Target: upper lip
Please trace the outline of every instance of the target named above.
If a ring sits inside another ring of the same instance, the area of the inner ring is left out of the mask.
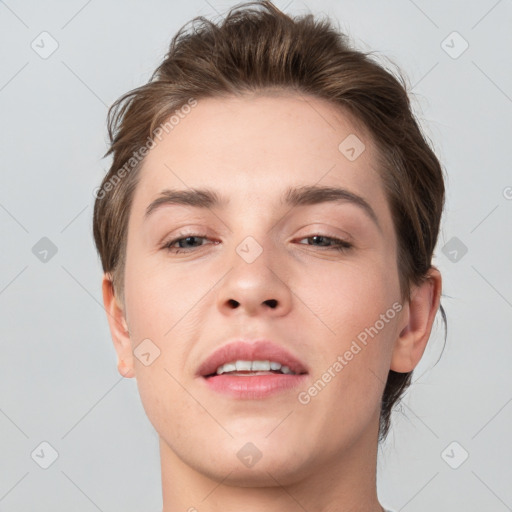
[[[293,372],[297,374],[308,373],[305,365],[287,350],[273,342],[268,340],[259,340],[251,342],[241,341],[241,340],[226,344],[216,350],[202,362],[197,371],[197,375],[202,376],[207,376],[216,373],[217,368],[222,365],[237,360],[263,360],[274,361],[286,366]]]

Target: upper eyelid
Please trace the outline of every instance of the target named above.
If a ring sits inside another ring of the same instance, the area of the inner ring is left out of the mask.
[[[304,237],[315,235],[320,235],[328,237],[337,238],[343,237],[350,240],[354,237],[348,233],[350,232],[345,231],[338,227],[339,228],[332,228],[340,230],[344,233],[342,235],[336,233],[330,234],[327,228],[323,227],[324,228],[319,227],[317,228],[309,226],[317,224],[324,224],[321,222],[315,222],[317,223],[312,223],[299,229],[307,229],[308,232]],[[200,227],[196,228],[192,226],[193,227],[185,227],[181,229],[189,229],[190,231],[181,232],[179,227],[177,230],[178,231],[174,236],[174,238],[192,236],[200,236],[209,237],[209,235],[205,232],[211,229]],[[270,229],[271,232],[275,226]],[[232,232],[230,229],[229,231],[231,234]]]

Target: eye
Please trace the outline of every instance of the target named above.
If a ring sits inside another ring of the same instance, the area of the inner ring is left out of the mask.
[[[313,235],[300,240],[316,241],[325,242],[317,247],[325,247],[329,250],[335,250],[341,252],[346,252],[354,246],[352,244],[344,240],[333,237],[329,237],[324,235]],[[334,245],[326,246],[325,241],[329,242],[334,242]]]
[[[165,243],[161,248],[175,254],[187,252],[190,252],[194,249],[206,245],[201,243],[197,243],[198,240],[206,240],[209,238],[204,234],[191,233],[187,234],[181,234],[179,238],[175,238]],[[345,252],[352,248],[352,244],[344,240],[334,237],[330,237],[323,235],[313,235],[299,240],[305,240],[319,242],[321,244],[315,246],[323,248],[327,250],[333,250],[341,252]],[[179,247],[174,247],[177,243]],[[186,244],[191,244],[191,246]]]
[[[181,234],[180,238],[176,238],[163,244],[162,249],[164,249],[175,254],[186,252],[189,252],[197,246],[191,247],[187,246],[188,243],[192,244],[199,239],[207,239],[207,236],[203,234],[195,234],[192,233],[188,234]],[[178,243],[178,247],[172,247],[177,243]],[[205,244],[200,244],[199,247],[203,245]]]

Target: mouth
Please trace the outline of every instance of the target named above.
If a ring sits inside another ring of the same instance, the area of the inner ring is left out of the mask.
[[[214,372],[204,376],[206,379],[220,375],[244,376],[259,375],[297,375],[297,373],[293,371],[287,366],[277,361],[261,360],[256,360],[252,361],[246,360],[236,360],[220,365]],[[301,372],[300,374],[307,373],[305,372]]]
[[[251,343],[239,341],[224,346],[217,350],[201,364],[197,373],[212,391],[240,399],[259,399],[294,388],[304,381],[308,374],[307,367],[297,358],[285,349],[272,342],[264,340]]]

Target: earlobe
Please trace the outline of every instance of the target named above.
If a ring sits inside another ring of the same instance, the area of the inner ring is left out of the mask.
[[[106,312],[112,339],[118,358],[118,371],[123,377],[130,378],[135,376],[134,360],[129,331],[123,306],[119,302],[115,294],[111,276],[108,272],[103,275],[102,285],[103,301]]]
[[[390,369],[400,373],[410,373],[418,364],[423,354],[429,339],[435,317],[439,307],[442,284],[441,274],[435,267],[431,267],[427,279],[422,283],[414,288],[404,316],[405,323],[394,345]]]
[[[126,364],[127,363],[123,360],[118,360],[118,371],[123,377],[128,378],[133,378],[135,375],[135,371],[133,367]]]

